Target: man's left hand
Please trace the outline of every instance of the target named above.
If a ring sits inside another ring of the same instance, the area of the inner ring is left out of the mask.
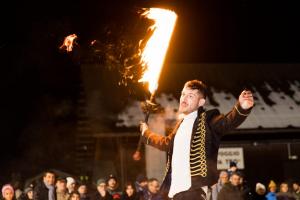
[[[242,109],[245,109],[246,110],[252,107],[253,107],[254,103],[254,100],[252,92],[248,90],[245,90],[240,94],[239,99],[239,104],[241,105]]]

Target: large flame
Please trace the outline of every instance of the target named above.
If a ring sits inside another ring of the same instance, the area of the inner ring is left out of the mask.
[[[142,61],[142,65],[146,68],[142,78],[138,81],[143,82],[148,82],[149,87],[149,91],[153,94],[158,86],[158,82],[160,74],[164,61],[166,53],[168,48],[172,33],[174,29],[177,17],[176,13],[169,10],[157,8],[151,8],[146,10],[142,15],[149,19],[153,19],[155,23],[149,28],[153,31],[152,35],[149,39],[144,48],[141,57]]]

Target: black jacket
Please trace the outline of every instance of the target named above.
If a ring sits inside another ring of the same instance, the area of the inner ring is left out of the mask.
[[[34,192],[33,200],[47,200],[49,199],[48,196],[49,191],[47,187],[46,186],[43,181],[39,181],[41,182],[38,182],[34,189],[34,190],[33,194]],[[54,188],[54,194],[55,192],[54,196],[56,200],[56,191]]]
[[[244,200],[244,196],[243,193],[239,187],[233,185],[229,182],[230,183],[227,183],[223,186],[218,195],[217,200]]]
[[[237,127],[245,120],[251,109],[247,110],[242,109],[238,102],[229,113],[225,115],[222,114],[216,109],[205,111],[201,106],[198,110],[198,115],[194,123],[191,140],[190,155],[190,160],[194,160],[190,164],[192,180],[192,188],[195,189],[205,186],[211,186],[216,183],[218,179],[217,162],[217,158],[221,137],[227,132]],[[169,192],[171,181],[171,174],[172,170],[171,168],[173,149],[175,135],[181,122],[179,121],[171,134],[167,136],[163,136],[152,132],[150,130],[146,130],[142,138],[144,143],[151,145],[161,150],[166,151],[168,156],[165,176],[161,187],[161,191],[164,195]],[[200,156],[200,151],[205,150],[205,156]],[[200,146],[201,140],[205,145]],[[204,160],[205,165],[200,164]],[[198,148],[199,145],[202,149]]]

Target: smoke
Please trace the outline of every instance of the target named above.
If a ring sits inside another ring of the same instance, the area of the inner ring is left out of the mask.
[[[117,127],[136,127],[139,123],[140,121],[144,119],[144,114],[138,101],[134,101],[130,105],[126,107],[124,111],[118,115],[118,121],[116,124]],[[158,115],[162,116],[165,120],[169,120],[171,121],[178,118],[178,112],[177,114],[179,102],[175,99],[173,95],[169,94],[165,94],[163,93],[156,98],[156,102],[162,107],[164,108],[163,112],[159,113],[160,114],[151,114],[150,118],[151,117],[155,117],[154,118]]]

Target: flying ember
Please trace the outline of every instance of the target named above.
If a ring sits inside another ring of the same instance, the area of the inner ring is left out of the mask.
[[[77,35],[75,34],[71,34],[73,35],[70,35],[66,37],[65,38],[63,43],[60,48],[60,49],[64,49],[68,52],[71,52],[73,48],[73,45],[74,41],[77,37]]]

